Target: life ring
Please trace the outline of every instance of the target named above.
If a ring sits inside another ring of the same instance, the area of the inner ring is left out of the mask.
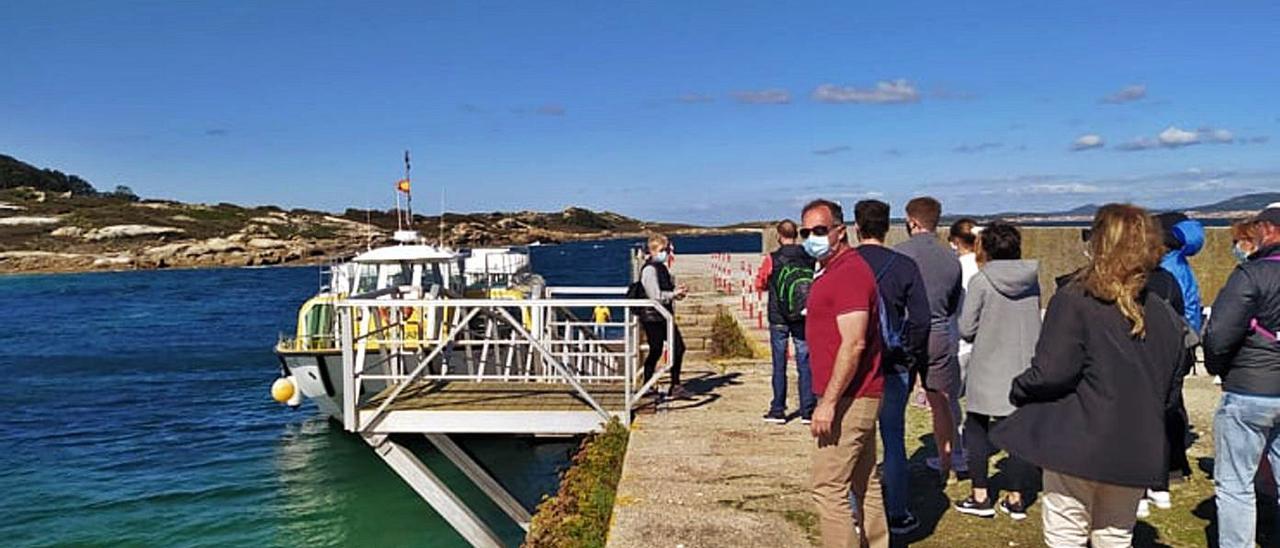
[[[411,306],[406,306],[399,308],[402,315],[402,321],[408,321],[412,316],[415,309]],[[390,324],[390,317],[389,308],[385,307],[378,308],[378,313],[383,323],[386,324]]]

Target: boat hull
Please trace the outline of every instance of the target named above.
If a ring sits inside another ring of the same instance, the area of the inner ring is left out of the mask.
[[[303,396],[313,401],[321,412],[340,423],[343,419],[342,404],[344,396],[342,354],[337,351],[278,351],[277,354],[286,370]],[[386,381],[370,380],[364,382],[357,403],[361,404],[388,386]],[[384,366],[374,366],[379,357],[376,353],[366,357],[366,372],[372,374],[386,374]]]

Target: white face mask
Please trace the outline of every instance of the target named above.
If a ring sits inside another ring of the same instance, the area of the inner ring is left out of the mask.
[[[814,259],[821,260],[828,256],[831,251],[831,246],[827,235],[821,236],[814,234],[805,239],[803,246],[805,251]]]

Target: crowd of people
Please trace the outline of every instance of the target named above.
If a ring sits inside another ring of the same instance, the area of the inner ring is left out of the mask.
[[[935,457],[927,459],[941,486],[968,478],[968,496],[954,502],[955,511],[979,518],[1026,519],[1028,505],[1039,504],[1048,546],[1130,546],[1136,521],[1155,508],[1170,508],[1169,483],[1192,473],[1186,457],[1189,421],[1182,397],[1183,378],[1191,371],[1201,342],[1207,371],[1220,377],[1224,394],[1213,425],[1220,547],[1231,548],[1255,545],[1255,476],[1266,459],[1280,460],[1280,246],[1280,207],[1271,207],[1233,227],[1233,253],[1239,264],[1218,294],[1206,323],[1198,283],[1188,261],[1205,243],[1202,225],[1180,214],[1153,215],[1131,204],[1104,205],[1082,235],[1086,266],[1056,278],[1056,291],[1042,312],[1039,262],[1024,257],[1022,232],[1015,225],[962,219],[950,225],[946,241],[939,237],[940,202],[920,196],[905,206],[907,241],[887,248],[891,205],[874,199],[856,203],[850,229],[841,204],[818,199],[803,207],[800,224],[785,219],[776,226],[779,247],[765,258],[756,287],[768,293],[774,394],[763,420],[780,425],[798,417],[816,438],[810,477],[824,546],[888,546],[891,535],[909,534],[921,524],[913,512],[904,425],[906,412],[918,384],[931,413]],[[799,374],[797,409],[788,414],[787,364],[793,358]],[[991,457],[1004,452],[999,475],[991,477]],[[877,443],[883,443],[883,462],[877,463]]]

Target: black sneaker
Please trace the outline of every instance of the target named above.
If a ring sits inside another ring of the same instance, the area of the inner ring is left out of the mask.
[[[1018,521],[1025,520],[1027,516],[1024,502],[1013,503],[1006,499],[1001,501],[999,504],[999,509],[1003,512],[1009,515],[1011,519]]]
[[[899,518],[888,518],[888,525],[891,533],[895,535],[904,535],[909,534],[918,528],[920,523],[916,517],[909,513],[904,516]]]
[[[808,416],[802,416],[801,419],[801,424],[806,425],[810,425],[812,422],[812,416],[810,415]]]
[[[993,518],[996,514],[993,503],[989,498],[987,501],[980,502],[976,501],[973,496],[971,496],[962,501],[955,503],[955,508],[959,513],[986,518]]]
[[[777,424],[785,424],[787,420],[784,412],[778,411],[771,411],[764,415],[763,420],[768,423]]]

